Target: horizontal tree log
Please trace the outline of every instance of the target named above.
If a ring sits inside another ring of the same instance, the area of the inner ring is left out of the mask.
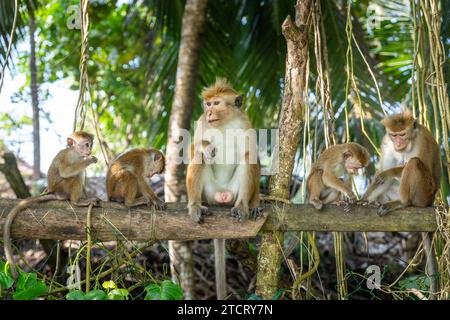
[[[229,215],[230,209],[222,207],[210,208],[212,214],[206,217],[203,224],[195,224],[187,214],[186,205],[181,203],[169,203],[167,211],[155,211],[147,207],[141,207],[130,210],[120,204],[103,202],[100,207],[92,209],[92,238],[100,241],[119,240],[189,240],[225,238],[230,239],[255,237],[259,230],[306,231],[436,231],[435,208],[406,208],[382,217],[376,216],[376,209],[357,206],[352,207],[350,212],[345,212],[342,207],[328,206],[319,212],[307,205],[263,205],[264,217],[254,221],[238,222]],[[53,201],[38,204],[18,214],[12,226],[12,237],[16,239],[38,239],[81,240],[86,239],[86,228],[87,208],[71,206],[68,202]],[[19,200],[0,199],[0,233],[3,234],[3,226],[7,214]]]

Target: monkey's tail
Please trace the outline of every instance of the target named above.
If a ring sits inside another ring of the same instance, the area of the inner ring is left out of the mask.
[[[225,239],[214,239],[215,271],[216,293],[218,300],[225,300],[227,292],[226,281],[226,268],[225,245]]]
[[[10,236],[11,232],[11,225],[18,213],[30,206],[31,204],[46,201],[52,200],[56,200],[59,198],[54,194],[46,193],[48,194],[44,194],[28,198],[21,201],[10,211],[5,220],[3,233],[4,247],[5,255],[9,263],[12,276],[15,278],[18,276],[13,257],[12,249],[12,245]]]

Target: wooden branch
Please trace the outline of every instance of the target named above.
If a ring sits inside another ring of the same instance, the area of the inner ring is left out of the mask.
[[[101,241],[120,240],[182,240],[215,239],[222,238],[233,239],[254,237],[260,229],[272,231],[304,230],[325,231],[436,231],[435,208],[409,208],[394,212],[384,217],[377,217],[375,208],[353,207],[351,213],[345,213],[341,207],[330,206],[321,211],[317,211],[309,205],[299,205],[285,206],[284,214],[280,209],[269,204],[264,207],[265,213],[268,217],[242,223],[236,221],[229,216],[229,208],[211,208],[212,215],[205,218],[205,223],[198,225],[187,215],[186,203],[170,203],[166,211],[162,212],[145,207],[130,210],[118,204],[104,202],[101,207],[94,209],[92,215],[93,239]],[[67,202],[53,201],[36,205],[18,214],[12,226],[12,237],[18,239],[35,239],[84,240],[87,214],[87,208],[73,207]],[[19,200],[0,199],[0,233],[3,234],[3,225],[7,214]]]

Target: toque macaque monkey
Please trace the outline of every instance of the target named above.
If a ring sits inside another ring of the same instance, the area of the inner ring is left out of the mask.
[[[368,202],[378,202],[382,204],[378,210],[378,214],[382,216],[393,210],[410,206],[424,207],[433,205],[440,183],[440,177],[441,173],[439,147],[430,131],[424,126],[419,124],[410,112],[399,113],[385,118],[381,122],[385,127],[387,132],[382,141],[381,150],[381,158],[379,164],[379,171],[375,176],[364,197]]]
[[[19,202],[11,211],[8,215],[5,222],[3,235],[5,255],[10,265],[11,272],[14,278],[18,277],[13,258],[10,235],[12,222],[18,213],[35,203],[52,200],[69,200],[73,205],[82,206],[96,205],[99,199],[80,199],[84,191],[85,170],[89,165],[97,162],[97,158],[91,155],[93,143],[93,136],[83,131],[78,131],[73,133],[67,139],[67,147],[59,152],[53,160],[48,170],[47,179],[48,183],[47,192],[43,194],[25,199]]]
[[[108,200],[123,202],[126,206],[131,207],[149,204],[153,205],[156,210],[163,210],[167,207],[164,202],[158,198],[151,188],[147,180],[155,174],[163,173],[165,166],[165,160],[164,156],[160,151],[150,148],[138,148],[125,152],[114,159],[108,170],[106,180],[106,185]]]
[[[370,159],[370,155],[367,149],[356,143],[346,143],[332,146],[325,150],[319,157],[312,167],[306,182],[307,184],[308,200],[316,209],[320,210],[324,204],[340,201],[343,195],[352,203],[357,199],[352,190],[350,175],[357,174],[358,169],[366,167],[369,163]],[[344,175],[344,180],[339,179]]]
[[[213,85],[204,89],[202,93],[204,113],[198,120],[191,149],[191,160],[188,166],[186,180],[188,200],[188,211],[191,218],[198,223],[202,222],[203,216],[209,209],[203,204],[212,205],[226,205],[231,206],[231,215],[242,221],[251,218],[256,218],[261,212],[259,205],[259,188],[260,168],[257,156],[257,150],[256,135],[246,114],[240,109],[242,105],[242,96],[237,93],[226,80],[220,79]],[[217,299],[224,299],[226,295],[225,256],[225,239],[215,239],[216,283]]]
[[[242,97],[230,85],[227,81],[220,79],[212,86],[203,90],[202,94],[203,98],[204,113],[197,122],[197,127],[194,134],[194,142],[191,149],[193,153],[191,161],[187,169],[187,180],[188,205],[189,214],[195,222],[201,222],[203,214],[207,212],[207,207],[203,206],[201,201],[213,205],[232,205],[231,214],[240,220],[245,220],[259,215],[259,184],[260,170],[257,158],[256,134],[252,135],[250,122],[247,116],[240,108],[242,104]],[[215,161],[219,154],[223,156],[234,156],[232,161]],[[226,134],[236,132],[239,139],[230,139]],[[238,140],[246,142],[240,145]]]

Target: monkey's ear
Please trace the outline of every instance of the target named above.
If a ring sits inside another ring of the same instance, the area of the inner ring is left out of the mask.
[[[162,155],[158,152],[157,151],[154,155],[153,160],[156,161],[160,161],[162,159]]]
[[[67,144],[70,148],[71,147],[73,146],[75,142],[74,139],[73,139],[69,137],[67,139]]]
[[[243,99],[243,96],[241,95],[240,95],[236,97],[235,100],[235,105],[238,109],[239,108],[242,106]]]
[[[353,157],[353,155],[351,151],[349,150],[348,150],[344,152],[343,156],[345,160],[349,158]]]

